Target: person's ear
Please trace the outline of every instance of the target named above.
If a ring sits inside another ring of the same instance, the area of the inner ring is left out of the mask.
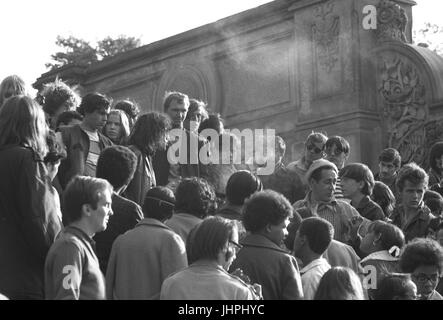
[[[225,253],[225,261],[228,261],[234,256],[235,252],[234,254],[234,249],[230,248],[229,244],[228,246]]]
[[[82,211],[82,215],[86,216],[87,217],[91,216],[92,208],[90,204],[83,204],[81,209]]]

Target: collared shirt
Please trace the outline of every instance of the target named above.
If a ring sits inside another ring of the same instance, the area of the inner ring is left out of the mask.
[[[405,241],[408,242],[414,238],[419,237],[426,237],[431,220],[436,218],[431,213],[430,209],[422,203],[418,209],[415,215],[410,219],[406,221],[405,210],[402,204],[395,208],[392,215],[391,214],[392,223],[400,228],[404,233],[405,237]]]
[[[379,220],[385,220],[385,217],[383,211],[378,204],[371,200],[369,196],[364,196],[359,203],[355,205],[351,201],[351,203],[360,214],[362,216],[372,221]]]
[[[314,260],[300,270],[301,277],[303,289],[304,297],[305,300],[313,300],[318,287],[318,285],[322,277],[331,267],[327,260],[321,257]]]
[[[45,289],[46,299],[79,300],[98,300],[105,299],[105,282],[104,277],[99,267],[98,259],[95,253],[95,242],[83,231],[76,227],[68,226],[61,232],[51,248],[46,259],[45,268]]]
[[[337,200],[334,198],[329,202],[318,202],[313,199],[311,190],[304,199],[296,202],[293,206],[294,210],[297,210],[302,218],[306,218],[312,216],[318,216],[327,220],[334,226],[334,239],[343,242],[348,242],[350,237],[351,218],[360,216],[358,212],[349,204],[341,200]]]

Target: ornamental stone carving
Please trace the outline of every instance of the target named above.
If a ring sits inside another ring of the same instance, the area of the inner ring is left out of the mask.
[[[381,42],[388,40],[397,40],[406,43],[406,27],[408,20],[406,12],[399,5],[392,1],[386,0],[381,0],[377,7],[377,29],[375,30],[377,37],[377,41]]]
[[[327,3],[317,7],[314,12],[315,22],[312,27],[314,46],[315,44],[316,57],[319,64],[328,74],[332,70],[339,59],[339,16],[332,15],[333,7],[333,2]]]
[[[427,131],[429,119],[429,108],[426,102],[425,95],[425,88],[421,81],[420,76],[416,68],[397,55],[384,57],[380,72],[380,85],[379,89],[383,102],[383,117],[388,136],[388,145],[396,149],[401,153],[403,162],[408,162],[413,161],[420,164],[424,162],[427,148]]]

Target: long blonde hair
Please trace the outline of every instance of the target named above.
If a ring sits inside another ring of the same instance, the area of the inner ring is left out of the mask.
[[[32,148],[37,154],[43,158],[47,152],[46,138],[48,133],[48,127],[45,120],[45,116],[41,106],[30,97],[23,95],[19,95],[9,98],[0,110],[0,147],[10,144],[18,144]]]
[[[7,77],[0,83],[0,109],[7,98],[17,95],[22,95],[26,93],[25,82],[18,76],[16,75],[12,75]]]

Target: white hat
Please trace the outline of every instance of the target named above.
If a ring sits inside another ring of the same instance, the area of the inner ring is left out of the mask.
[[[306,182],[309,182],[309,180],[313,172],[317,169],[323,167],[328,167],[333,168],[333,169],[338,175],[338,170],[335,164],[327,160],[322,158],[314,161],[312,163],[305,175],[305,178]]]

